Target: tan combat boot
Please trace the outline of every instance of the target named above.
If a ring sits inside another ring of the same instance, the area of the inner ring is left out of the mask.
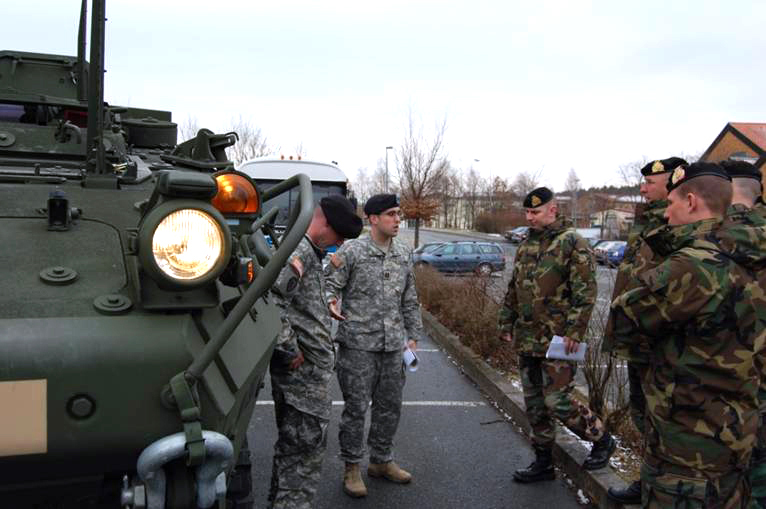
[[[367,494],[367,489],[361,477],[360,467],[358,463],[345,463],[344,482],[343,490],[348,495],[355,498],[365,497]]]
[[[368,469],[368,475],[371,477],[382,477],[392,482],[403,484],[409,483],[411,481],[412,477],[410,473],[402,469],[393,461],[379,464],[370,463]]]

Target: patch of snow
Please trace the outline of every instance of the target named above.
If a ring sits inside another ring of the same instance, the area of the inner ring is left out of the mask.
[[[584,506],[589,505],[590,503],[590,499],[586,496],[582,490],[583,489],[578,489],[577,494],[578,503]]]

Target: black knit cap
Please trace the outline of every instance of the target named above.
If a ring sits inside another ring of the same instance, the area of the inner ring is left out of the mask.
[[[399,201],[397,195],[393,194],[377,194],[368,199],[364,207],[364,211],[367,216],[372,215],[379,214],[391,208],[398,207],[399,205]]]
[[[679,157],[671,157],[666,159],[652,161],[647,164],[640,170],[642,175],[645,176],[655,175],[672,172],[676,168],[681,165],[688,165],[687,161]]]
[[[524,208],[535,208],[543,205],[549,202],[553,199],[554,195],[552,191],[546,187],[541,187],[533,190],[526,196],[523,202]]]
[[[725,160],[718,163],[731,178],[751,178],[760,181],[762,180],[762,174],[754,165],[746,161],[736,160]]]
[[[684,183],[694,178],[702,176],[715,176],[731,182],[731,178],[719,164],[706,162],[697,162],[687,166],[685,165],[678,166],[673,172],[668,180],[667,187],[668,192],[670,192]]]
[[[361,233],[363,224],[361,219],[357,214],[351,202],[346,198],[341,195],[337,195],[333,194],[322,198],[320,201],[320,206],[329,224],[335,232],[344,238],[348,239],[357,238]]]

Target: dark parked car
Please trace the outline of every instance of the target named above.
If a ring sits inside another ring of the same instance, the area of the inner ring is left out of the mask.
[[[505,270],[505,256],[502,247],[495,242],[457,241],[442,244],[430,250],[426,250],[420,253],[416,261],[413,255],[413,262],[420,266],[428,265],[442,272],[475,272],[481,275],[489,275],[493,272]]]
[[[520,226],[507,231],[502,235],[510,242],[515,243],[519,243],[526,239],[528,235],[529,227],[527,226]]]
[[[599,243],[593,248],[595,255],[596,261],[601,264],[607,264],[607,253],[615,249],[620,243],[625,241],[613,241],[604,241]]]
[[[418,264],[421,260],[423,253],[428,253],[432,251],[438,247],[444,244],[444,242],[435,242],[431,243],[426,243],[422,244],[411,252],[413,264]]]
[[[606,256],[607,264],[611,266],[618,266],[622,262],[625,252],[627,245],[627,243],[623,241],[619,241],[620,243],[614,247],[608,250]]]

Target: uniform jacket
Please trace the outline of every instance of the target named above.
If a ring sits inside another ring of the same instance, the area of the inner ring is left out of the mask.
[[[423,328],[410,257],[410,250],[397,239],[393,238],[388,253],[378,247],[368,235],[345,242],[331,258],[325,269],[327,281],[327,301],[336,299],[341,301],[342,313],[346,319],[339,324],[337,342],[348,348],[370,351],[394,351],[401,350],[405,341],[411,339],[420,339]]]
[[[657,460],[712,473],[723,473],[746,468],[755,441],[757,422],[756,393],[758,378],[753,362],[754,339],[758,334],[754,305],[753,284],[755,280],[750,270],[736,262],[732,254],[712,239],[720,227],[720,221],[712,219],[676,227],[667,227],[648,237],[646,242],[664,259],[659,265],[638,275],[639,285],[616,298],[613,303],[615,337],[619,342],[646,341],[652,346],[653,356],[644,383],[648,414],[647,431],[647,462],[652,463]]]
[[[284,395],[287,403],[304,412],[329,420],[331,406],[329,395],[329,384],[332,378],[335,356],[331,335],[331,319],[325,299],[325,288],[322,264],[316,250],[308,238],[304,236],[274,284],[273,289],[277,304],[281,309],[282,325],[271,365],[272,385],[278,386]],[[287,364],[299,350],[303,353],[305,361],[298,369],[290,370]]]
[[[636,275],[641,273],[655,265],[660,261],[653,258],[653,253],[644,243],[644,235],[654,231],[666,224],[664,213],[667,206],[667,200],[661,200],[648,203],[642,213],[638,214],[628,236],[627,245],[623,259],[618,268],[612,295],[612,300],[631,288],[637,285]],[[601,347],[603,352],[616,352],[621,356],[632,361],[645,363],[649,361],[650,352],[647,345],[636,342],[629,347],[625,345],[616,345],[612,331],[614,314],[610,313]]]
[[[499,324],[501,331],[511,333],[520,354],[533,356],[544,356],[553,335],[567,336],[576,341],[585,340],[588,323],[596,298],[597,290],[593,257],[589,244],[570,225],[566,219],[559,217],[554,223],[541,230],[530,229],[529,237],[519,246],[514,262],[514,270],[500,314]]]

